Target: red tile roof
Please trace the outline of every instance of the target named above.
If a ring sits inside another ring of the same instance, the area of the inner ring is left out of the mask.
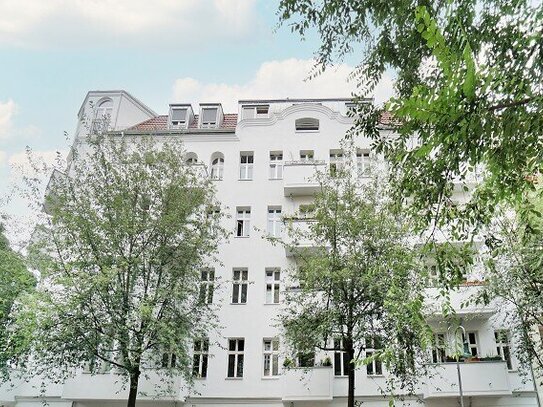
[[[389,112],[387,111],[383,111],[380,116],[379,123],[385,125],[397,125],[400,123],[398,119],[395,119],[393,115]]]
[[[145,131],[159,131],[168,130],[168,115],[160,115],[153,118],[147,120],[129,128],[126,130]],[[222,129],[235,129],[237,122],[237,114],[224,114],[224,118],[219,128]],[[189,124],[189,129],[198,129],[198,115],[194,115],[194,120]]]

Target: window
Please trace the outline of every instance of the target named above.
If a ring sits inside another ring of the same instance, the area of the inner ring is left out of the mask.
[[[479,353],[478,349],[477,334],[476,332],[467,332],[467,340],[470,354],[474,357],[477,357]],[[465,343],[466,340],[464,334],[462,334],[462,343]]]
[[[335,376],[344,376],[348,375],[348,370],[349,358],[347,353],[343,349],[343,341],[340,338],[334,339],[334,372]]]
[[[211,304],[213,300],[214,282],[214,269],[202,269],[201,272],[201,278],[199,296],[200,303],[207,304]]]
[[[218,109],[216,108],[203,108],[202,111],[201,127],[204,128],[213,128],[217,127],[217,121]]]
[[[236,227],[236,237],[249,237],[250,231],[250,217],[251,213],[250,209],[237,208]]]
[[[313,161],[314,159],[314,151],[312,150],[301,150],[300,153],[300,161]]]
[[[281,212],[281,208],[272,208],[268,208],[267,230],[269,235],[275,237],[280,237],[282,234],[282,225]]]
[[[319,120],[314,118],[300,118],[295,121],[295,127],[296,131],[318,131],[319,129]]]
[[[227,377],[232,378],[243,378],[244,348],[244,338],[239,338],[237,339],[228,339],[228,368]]]
[[[263,344],[263,377],[279,376],[279,339],[264,339]]]
[[[174,128],[186,128],[187,126],[187,117],[188,109],[186,108],[173,108],[172,106],[170,113],[171,126]]]
[[[497,353],[506,363],[509,370],[513,370],[510,348],[510,338],[509,331],[505,330],[499,330],[494,332]]]
[[[232,304],[247,304],[248,279],[248,269],[234,269],[233,272],[232,300]]]
[[[268,117],[269,111],[269,105],[261,105],[257,106],[243,106],[242,109],[242,119],[264,118]]]
[[[189,153],[187,153],[185,157],[185,163],[190,166],[190,165],[194,165],[198,163],[198,159],[196,154],[191,152]]]
[[[358,150],[356,156],[357,170],[358,176],[361,176],[368,175],[370,171],[370,156],[369,152],[359,151]]]
[[[207,374],[209,355],[209,343],[208,339],[200,339],[194,341],[193,356],[193,376],[199,378],[206,378]]]
[[[283,177],[283,153],[281,152],[271,152],[270,155],[270,171],[269,178],[272,179],[282,179]]]
[[[254,157],[252,152],[245,152],[240,154],[240,180],[251,180],[253,176],[253,169]]]
[[[306,367],[304,368],[314,367],[315,363],[315,352],[299,352],[297,355],[297,362],[298,360],[297,366],[300,367]]]
[[[373,338],[366,338],[366,346],[365,353],[367,358],[374,356],[376,352],[381,348],[380,343],[377,339]],[[380,360],[374,359],[366,365],[367,375],[369,376],[382,375],[382,363]]]
[[[224,156],[220,153],[214,153],[212,157],[211,164],[211,179],[216,180],[221,180],[223,179],[224,167]]]
[[[166,352],[162,355],[161,367],[164,368],[172,368],[176,367],[176,356],[174,353]]]
[[[333,177],[334,176],[343,169],[344,161],[344,155],[342,150],[331,150],[330,153],[330,173]]]
[[[91,131],[95,133],[100,133],[105,132],[109,130],[113,107],[113,103],[111,99],[107,99],[100,102],[97,107],[95,111],[94,119],[92,120]]]
[[[434,341],[432,351],[432,363],[442,363],[446,361],[446,356],[445,333],[434,333]]]
[[[280,299],[280,269],[267,269],[265,278],[266,282],[266,304],[278,304]]]

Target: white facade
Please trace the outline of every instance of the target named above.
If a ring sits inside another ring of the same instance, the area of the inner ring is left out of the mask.
[[[347,116],[349,99],[312,100],[262,100],[240,101],[237,118],[217,109],[216,123],[206,114],[206,128],[202,128],[202,110],[216,105],[203,105],[187,114],[195,124],[169,125],[172,108],[188,105],[172,105],[169,115],[159,116],[124,91],[110,92],[89,92],[80,111],[76,143],[84,143],[90,118],[97,118],[96,111],[90,108],[90,102],[97,106],[104,101],[111,101],[107,129],[123,132],[125,136],[150,133],[158,137],[173,137],[182,139],[189,157],[206,166],[207,172],[215,177],[218,197],[229,216],[225,223],[235,234],[219,251],[223,265],[215,267],[214,274],[221,282],[215,290],[212,302],[221,304],[219,318],[223,328],[219,336],[210,339],[209,360],[205,378],[197,379],[195,388],[189,391],[179,382],[173,381],[174,394],[160,397],[153,392],[153,382],[145,382],[140,386],[149,393],[137,405],[146,406],[282,406],[340,406],[346,404],[347,376],[335,376],[335,368],[320,366],[308,369],[284,369],[282,363],[285,354],[284,343],[272,343],[280,334],[274,320],[281,306],[283,275],[295,260],[283,247],[271,245],[264,237],[269,229],[278,234],[276,216],[293,213],[309,202],[317,187],[310,179],[315,170],[324,169],[341,149],[340,142],[353,123]],[[510,368],[502,361],[461,364],[467,406],[537,406],[532,381],[517,372],[518,363],[513,356]],[[128,391],[121,391],[118,376],[113,372],[93,376],[83,373],[63,384],[47,387],[45,396],[50,406],[122,406]],[[461,300],[478,288],[470,284],[452,296],[467,332],[475,335],[474,346],[481,357],[496,355],[497,349],[494,332],[508,327],[501,325],[499,311],[493,308],[460,309]],[[435,377],[421,382],[418,395],[404,402],[405,405],[450,406],[458,406],[457,364],[437,362]],[[384,388],[387,373],[368,375],[365,367],[357,371],[356,396],[366,406],[388,406],[388,400],[381,395],[380,388]],[[40,406],[39,390],[28,383],[15,383],[13,387],[4,386],[0,394],[0,406]],[[243,354],[243,373],[229,371],[229,355],[236,357]],[[430,317],[430,323],[437,333],[445,334],[444,342],[452,339],[446,335],[447,328],[439,317]],[[355,141],[360,151],[369,152],[370,140],[359,135]],[[238,340],[233,350],[229,350],[229,341],[243,339],[243,351]],[[326,355],[316,355],[317,363]]]

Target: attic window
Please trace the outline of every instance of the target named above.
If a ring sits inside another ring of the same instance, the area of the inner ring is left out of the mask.
[[[202,109],[202,114],[201,127],[204,128],[213,128],[217,127],[217,117],[218,109],[216,108],[206,108]]]
[[[300,118],[295,121],[295,125],[296,131],[318,131],[319,129],[319,120],[314,118]]]
[[[242,106],[242,119],[265,118],[267,118],[269,114],[269,105],[248,106],[246,106],[248,105]]]
[[[172,127],[186,127],[187,121],[187,109],[185,108],[172,108],[171,111],[171,123]]]

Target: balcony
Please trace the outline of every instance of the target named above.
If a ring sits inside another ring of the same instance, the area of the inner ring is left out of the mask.
[[[332,367],[325,367],[301,368],[293,368],[286,371],[282,378],[282,387],[283,391],[282,396],[283,401],[307,401],[332,400],[333,394]]]
[[[460,363],[460,369],[462,381],[463,392],[466,397],[477,396],[503,396],[512,394],[508,374],[506,363],[502,361],[479,361],[481,362]],[[424,390],[424,398],[459,397],[459,392],[457,370],[457,363],[442,363],[434,365],[433,375],[426,380],[426,387]]]
[[[309,250],[315,250],[318,246],[315,242],[308,237],[311,224],[315,222],[314,220],[310,219],[293,218],[285,220],[290,226],[285,232],[285,253],[287,257],[293,257],[301,252]],[[288,229],[293,230],[290,234]]]
[[[316,178],[316,174],[327,170],[326,162],[313,160],[314,161],[293,161],[285,162],[283,171],[284,189],[284,196],[297,196],[312,195],[319,191],[320,185]]]
[[[109,373],[92,375],[84,373],[80,374],[66,381],[63,388],[62,398],[69,399],[92,400],[125,400],[128,396],[128,385],[125,378],[111,370]],[[184,388],[182,379],[179,377],[170,377],[160,376],[155,372],[149,371],[141,376],[138,392],[141,394],[137,398],[148,399],[156,399],[172,401],[182,401],[186,396],[182,390]]]

